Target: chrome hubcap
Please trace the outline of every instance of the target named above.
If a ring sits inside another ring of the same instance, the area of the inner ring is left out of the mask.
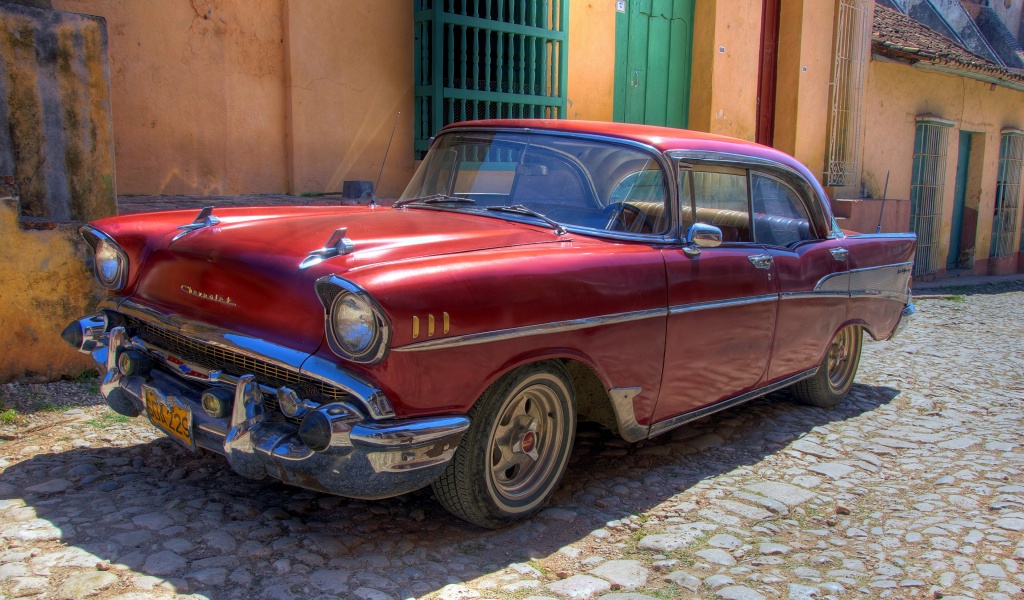
[[[840,331],[833,340],[829,350],[828,369],[829,383],[832,393],[839,395],[844,394],[851,384],[855,374],[856,366],[856,360],[852,360],[854,347],[860,342],[856,337],[861,334],[859,328],[851,326]]]
[[[529,497],[545,484],[558,461],[558,443],[563,436],[564,420],[561,406],[553,390],[544,385],[532,385],[522,389],[504,405],[492,429],[490,443],[490,476],[496,491],[508,500],[514,501]]]

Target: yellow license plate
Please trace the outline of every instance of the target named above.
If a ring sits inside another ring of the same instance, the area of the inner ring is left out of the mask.
[[[143,392],[147,413],[152,423],[170,435],[190,448],[194,448],[192,433],[192,414],[190,408],[182,403],[177,398],[165,396],[158,390],[149,386],[143,386]]]

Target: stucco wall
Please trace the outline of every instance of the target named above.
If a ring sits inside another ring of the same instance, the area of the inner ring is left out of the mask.
[[[760,48],[760,29],[762,4],[760,0],[700,0],[695,6],[692,74],[689,125],[691,129],[726,135],[753,141],[756,137],[758,72]]]
[[[569,41],[567,95],[567,118],[575,119],[610,121],[613,117],[614,77],[614,67],[616,58],[615,37],[615,23],[616,9],[614,0],[602,0],[582,1],[577,0],[569,2]]]
[[[944,266],[948,249],[953,206],[959,137],[960,130],[974,132],[971,160],[972,174],[968,186],[967,207],[977,206],[975,272],[987,273],[999,153],[1000,131],[1005,127],[1024,128],[1024,93],[955,75],[925,71],[895,63],[872,60],[868,69],[865,111],[865,132],[863,181],[873,196],[880,197],[887,170],[890,174],[889,197],[909,199],[912,173],[916,119],[918,115],[930,114],[956,122],[949,135],[939,259]]]
[[[43,231],[27,231],[19,229],[17,204],[9,200],[0,200],[0,276],[0,348],[0,383],[16,378],[51,379],[78,374],[93,365],[91,358],[70,349],[60,338],[60,333],[70,321],[93,311],[99,299],[103,296],[86,265],[86,248],[74,225]]]
[[[402,112],[378,195],[393,196],[401,193],[413,170],[413,15],[411,0],[382,2],[371,0],[349,0],[345,2],[322,2],[318,0],[289,0],[286,5],[287,57],[290,79],[288,108],[291,125],[291,161],[294,193],[340,191],[344,180],[376,180],[397,113]]]
[[[775,130],[773,146],[794,156],[821,180],[823,176],[829,112],[829,85],[831,76],[835,3],[818,0],[793,0],[781,3],[778,54],[778,73],[775,110]]]
[[[282,0],[209,0],[142,2],[111,0],[53,0],[54,8],[105,17],[108,25],[118,194],[228,194],[248,192],[281,192],[286,189],[285,151],[284,56],[282,24]]]

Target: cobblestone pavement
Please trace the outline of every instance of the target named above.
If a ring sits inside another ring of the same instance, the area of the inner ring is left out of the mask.
[[[1021,598],[1024,582],[1024,324],[1020,286],[1012,283],[1006,292],[920,299],[918,316],[900,340],[866,345],[858,381],[849,400],[831,412],[795,405],[779,394],[718,414],[645,443],[627,445],[593,428],[580,431],[569,472],[549,508],[536,518],[501,531],[483,531],[450,517],[423,491],[384,501],[355,501],[239,478],[218,457],[185,452],[140,420],[128,421],[99,406],[94,381],[0,386],[7,408],[0,456],[0,597],[157,599],[188,594],[211,598],[357,598],[367,600],[429,596],[446,599],[601,598],[611,600],[658,598]]]

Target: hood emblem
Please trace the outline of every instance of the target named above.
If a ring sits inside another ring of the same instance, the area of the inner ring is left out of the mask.
[[[347,229],[343,227],[334,231],[327,242],[324,247],[311,251],[305,259],[300,263],[299,268],[304,269],[315,265],[328,259],[336,256],[349,254],[355,250],[355,245],[353,241],[346,237]]]
[[[172,243],[191,232],[199,229],[216,225],[220,223],[219,219],[212,215],[213,206],[209,206],[203,208],[193,222],[188,224],[176,227],[181,232],[177,234],[171,239]]]
[[[194,289],[187,285],[182,285],[180,288],[183,292],[189,295],[208,300],[232,306],[237,306],[235,302],[229,296],[225,297],[218,294],[211,294]]]

